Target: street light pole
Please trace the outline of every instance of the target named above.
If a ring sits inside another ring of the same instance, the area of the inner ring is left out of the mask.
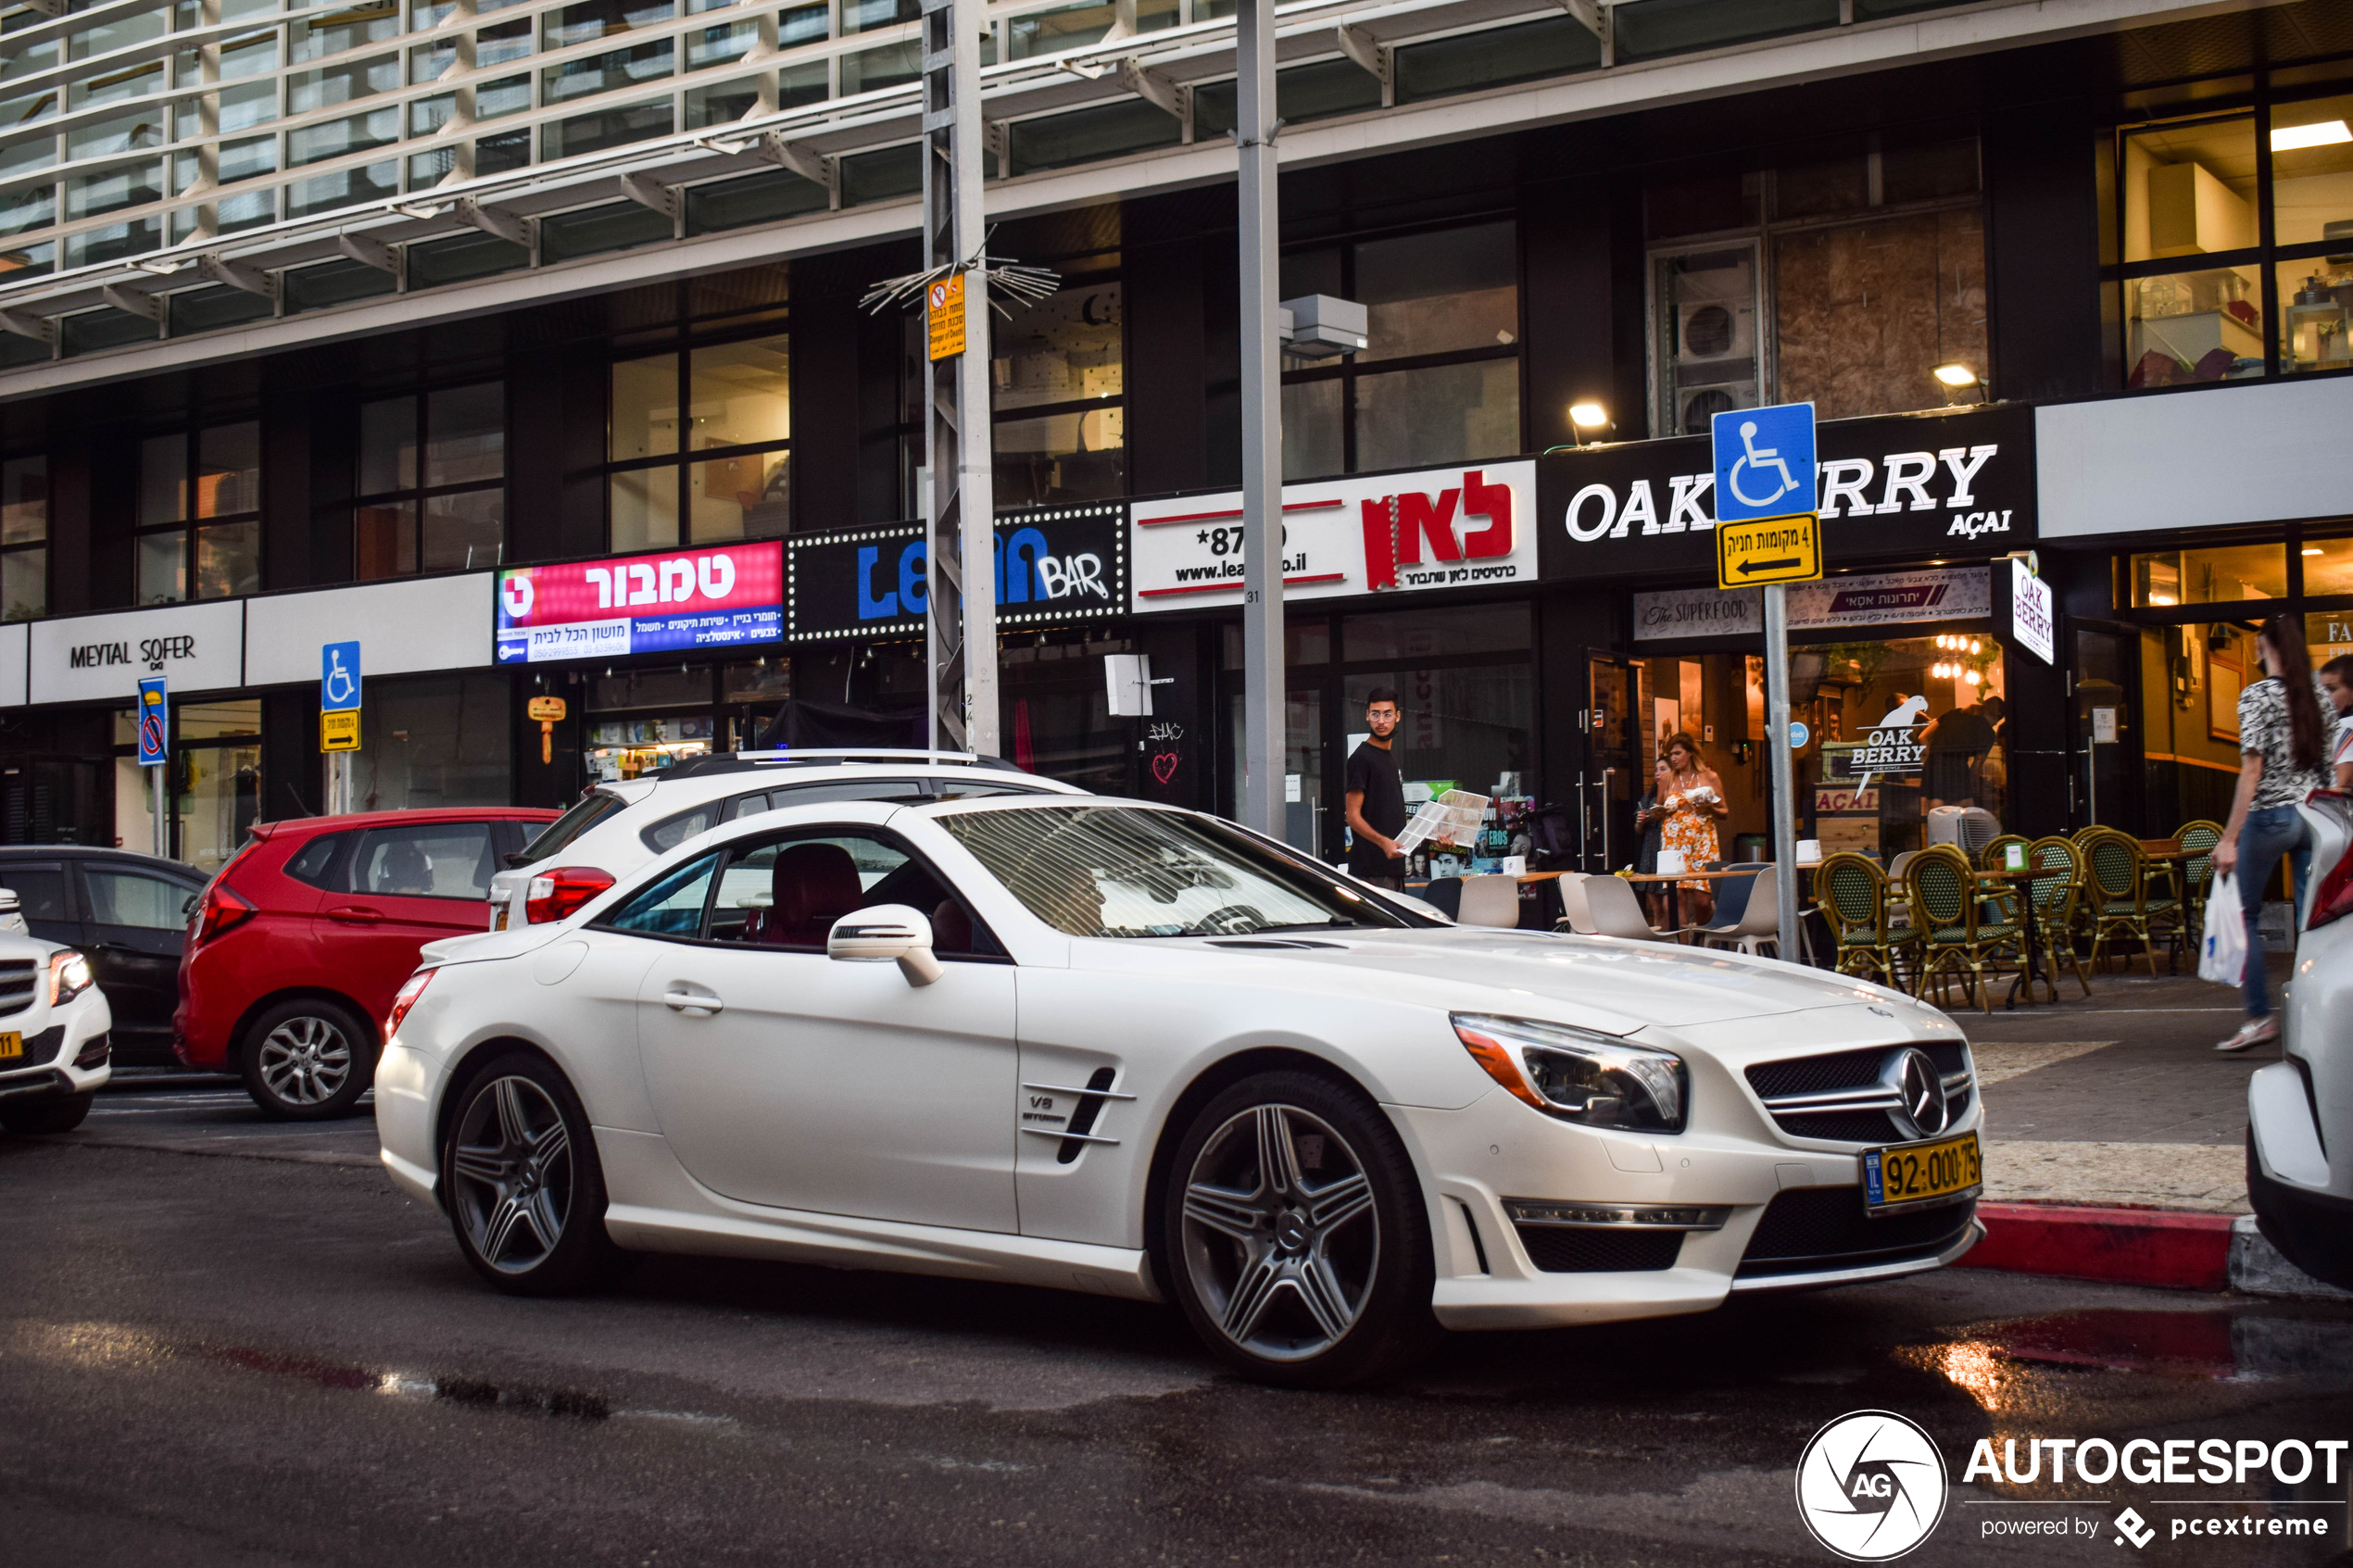
[[[988,281],[984,254],[985,222],[977,16],[985,0],[922,0],[924,259],[926,270],[962,267],[964,342],[961,352],[927,362],[928,445],[926,645],[932,681],[929,730],[931,746],[994,754],[1000,749],[994,550]]]
[[[1239,0],[1237,19],[1240,359],[1245,598],[1243,615],[1244,778],[1240,822],[1277,838],[1284,836],[1285,707],[1279,376],[1277,237],[1274,0]]]

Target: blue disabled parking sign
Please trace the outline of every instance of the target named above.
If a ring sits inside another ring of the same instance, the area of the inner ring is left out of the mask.
[[[1808,402],[1715,413],[1712,420],[1717,522],[1721,523],[1785,517],[1816,510],[1815,406]]]
[[[360,643],[355,640],[322,645],[321,710],[328,712],[351,710],[360,708]]]

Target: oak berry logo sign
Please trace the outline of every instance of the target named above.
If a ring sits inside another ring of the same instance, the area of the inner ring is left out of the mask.
[[[1922,1428],[1903,1416],[1881,1411],[1862,1411],[1838,1418],[1818,1431],[1806,1447],[1797,1467],[1795,1487],[1799,1514],[1813,1537],[1831,1552],[1849,1561],[1875,1562],[1899,1558],[1925,1540],[1940,1522],[1946,1504],[1947,1476],[1941,1452]]]

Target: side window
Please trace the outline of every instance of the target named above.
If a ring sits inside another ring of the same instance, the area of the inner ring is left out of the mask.
[[[657,855],[663,854],[719,823],[731,802],[720,800],[710,802],[673,815],[645,828],[639,834],[641,841]]]
[[[58,867],[0,865],[0,884],[19,894],[21,915],[28,921],[64,922],[71,918],[68,911],[63,871]]]
[[[598,923],[619,930],[654,935],[694,937],[701,934],[705,908],[724,854],[715,851],[676,868],[623,903],[610,918]]]
[[[764,791],[737,797],[728,803],[727,820],[733,822],[774,809],[770,794]]]
[[[371,830],[366,834],[358,850],[351,881],[354,891],[363,894],[485,899],[496,866],[493,838],[488,822],[450,822]]]
[[[808,951],[823,950],[833,922],[853,910],[887,904],[906,904],[932,920],[935,951],[945,956],[1004,956],[1002,947],[987,929],[972,919],[928,866],[884,836],[860,833],[842,833],[739,846],[720,877],[709,930],[711,940]]]
[[[284,874],[310,885],[325,888],[331,885],[341,855],[356,835],[348,834],[331,834],[317,836],[301,847],[284,866]]]
[[[85,864],[83,870],[85,887],[92,905],[92,919],[98,923],[157,930],[178,930],[186,923],[183,909],[193,890],[182,884],[142,873],[100,869]]]

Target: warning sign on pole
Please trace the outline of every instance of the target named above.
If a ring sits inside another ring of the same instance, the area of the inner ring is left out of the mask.
[[[927,285],[925,306],[929,359],[935,362],[964,353],[966,337],[964,273],[959,272]]]

